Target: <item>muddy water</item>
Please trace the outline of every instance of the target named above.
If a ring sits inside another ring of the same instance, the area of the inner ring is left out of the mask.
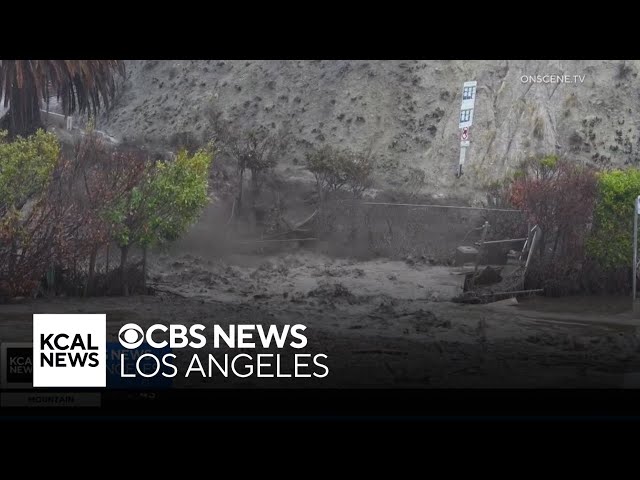
[[[632,301],[630,297],[621,295],[617,296],[582,296],[556,297],[535,296],[519,299],[519,304],[517,308],[541,312],[550,313],[582,314],[583,313],[609,315],[630,314],[632,310]]]
[[[322,382],[310,382],[311,387],[521,387],[573,387],[640,388],[640,321],[631,317],[628,297],[527,298],[516,306],[455,304],[447,301],[461,289],[461,277],[443,267],[378,260],[363,262],[331,259],[327,257],[300,253],[277,256],[233,259],[233,264],[189,255],[150,258],[150,282],[158,289],[155,296],[40,299],[21,304],[0,306],[0,341],[29,341],[32,313],[103,312],[107,314],[109,339],[114,341],[122,323],[132,322],[145,326],[155,323],[202,323],[211,329],[215,324],[226,325],[260,323],[280,325],[302,323],[308,327],[309,351],[327,353],[332,374]],[[212,383],[184,383],[183,387],[209,387]],[[283,381],[279,385],[265,380],[266,386],[301,386]],[[241,381],[241,386],[254,386]]]

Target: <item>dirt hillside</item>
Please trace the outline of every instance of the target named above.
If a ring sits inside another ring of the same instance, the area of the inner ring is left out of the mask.
[[[288,179],[307,176],[302,164],[306,150],[326,143],[363,150],[372,144],[381,159],[377,176],[378,188],[403,188],[412,167],[426,172],[425,192],[443,195],[476,193],[484,184],[498,177],[525,156],[538,153],[561,153],[580,161],[621,164],[638,162],[637,114],[640,110],[639,61],[361,61],[341,60],[319,61],[271,60],[247,61],[210,60],[190,61],[129,61],[127,78],[115,109],[98,120],[98,127],[119,138],[166,144],[185,132],[206,140],[210,130],[207,113],[212,105],[243,126],[259,124],[275,129],[287,128],[296,140],[279,169]],[[459,153],[458,121],[463,81],[478,81],[477,99],[466,171],[461,180],[454,177]],[[542,78],[542,83],[532,83],[529,76],[568,75],[571,82],[558,83],[551,77]]]

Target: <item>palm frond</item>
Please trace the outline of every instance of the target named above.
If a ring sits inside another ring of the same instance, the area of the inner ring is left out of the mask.
[[[55,94],[66,115],[76,112],[96,114],[99,109],[109,107],[115,95],[117,87],[115,79],[117,75],[125,76],[124,62],[119,60],[0,60],[0,99],[4,99],[4,108],[9,107],[10,125],[15,130],[12,134],[25,134],[34,128],[34,124],[39,122],[39,108],[43,100],[47,105],[52,92]]]

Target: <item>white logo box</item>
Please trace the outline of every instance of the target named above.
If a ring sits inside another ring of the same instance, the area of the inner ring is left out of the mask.
[[[106,314],[33,314],[33,386],[37,388],[44,387],[106,387]],[[70,365],[70,356],[83,356],[95,354],[98,363],[94,367],[88,361],[83,364]],[[60,353],[63,363],[50,365],[42,360],[42,353],[51,359]],[[57,346],[68,347],[73,344],[75,337],[83,340],[83,345],[75,348],[65,348],[58,349]],[[51,344],[56,348],[52,349],[46,347],[42,339],[53,333]],[[89,343],[88,339],[95,350],[85,350]],[[68,337],[55,337],[63,334]]]

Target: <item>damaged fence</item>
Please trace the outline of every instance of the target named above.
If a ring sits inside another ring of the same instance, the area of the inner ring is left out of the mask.
[[[323,239],[329,253],[367,258],[380,256],[395,259],[425,260],[437,264],[452,264],[457,248],[465,243],[479,240],[483,224],[487,222],[493,226],[486,234],[486,241],[500,240],[513,234],[526,236],[527,227],[519,211],[511,209],[477,207],[461,205],[377,202],[335,201],[325,205],[318,215],[316,226],[318,237]]]

